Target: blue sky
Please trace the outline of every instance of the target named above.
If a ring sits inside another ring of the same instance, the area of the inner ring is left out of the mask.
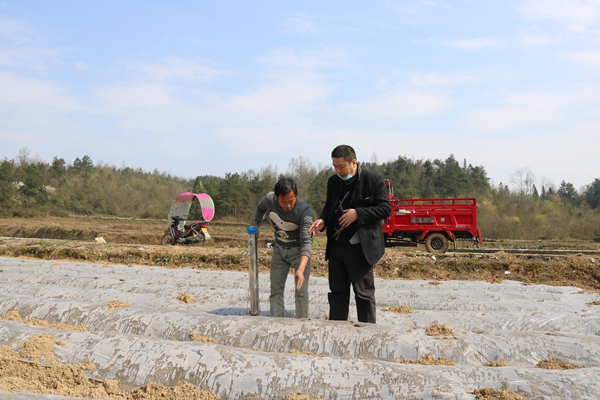
[[[452,153],[458,161],[484,167],[493,184],[511,184],[523,170],[535,177],[536,186],[571,182],[578,189],[600,176],[600,0],[406,1],[263,1],[134,1],[0,0],[0,158],[15,159],[21,148],[29,149],[32,157],[50,163],[55,155],[70,163],[88,154],[96,164],[156,170],[187,178],[208,174],[223,176],[228,172],[258,171],[270,165],[285,173],[292,158],[303,157],[316,166],[329,166],[331,149],[341,143],[353,145],[360,161],[388,162],[402,156],[417,160],[445,159]]]

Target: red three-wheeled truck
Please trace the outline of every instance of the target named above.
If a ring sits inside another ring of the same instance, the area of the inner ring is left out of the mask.
[[[476,243],[482,243],[483,239],[480,230],[477,226],[477,203],[476,198],[432,198],[400,199],[394,198],[392,183],[385,178],[389,198],[392,206],[392,214],[382,223],[387,246],[401,245],[410,246],[416,246],[420,243],[424,243],[426,250],[433,253],[443,253],[447,251],[450,242],[456,243],[456,239],[463,239],[472,240]]]

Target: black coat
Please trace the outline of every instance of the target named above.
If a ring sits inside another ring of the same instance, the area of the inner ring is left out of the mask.
[[[356,207],[359,239],[364,255],[369,264],[374,265],[383,255],[385,251],[385,243],[382,228],[382,221],[390,215],[392,210],[383,178],[377,174],[358,167],[357,186],[353,193],[353,201]],[[333,239],[333,220],[342,189],[343,181],[335,174],[328,179],[327,186],[327,196],[325,205],[320,217],[325,223],[328,238],[325,257],[328,261],[330,244]]]

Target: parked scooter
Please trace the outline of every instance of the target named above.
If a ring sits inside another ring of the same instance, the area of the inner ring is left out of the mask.
[[[184,218],[176,216],[171,216],[171,223],[161,239],[161,245],[165,245],[169,244],[174,245],[179,244],[204,245],[207,239],[211,238],[208,232],[207,227],[208,221],[200,221],[188,225],[184,225],[182,230],[180,227],[180,223],[186,219]]]

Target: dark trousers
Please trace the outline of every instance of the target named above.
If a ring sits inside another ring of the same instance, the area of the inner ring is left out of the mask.
[[[352,245],[339,244],[334,239],[328,239],[332,241],[329,253],[329,284],[330,292],[328,296],[330,307],[329,320],[348,320],[350,296],[350,286],[352,286],[355,296],[358,319],[361,322],[376,323],[376,308],[373,266],[369,264],[365,258],[360,244]]]

